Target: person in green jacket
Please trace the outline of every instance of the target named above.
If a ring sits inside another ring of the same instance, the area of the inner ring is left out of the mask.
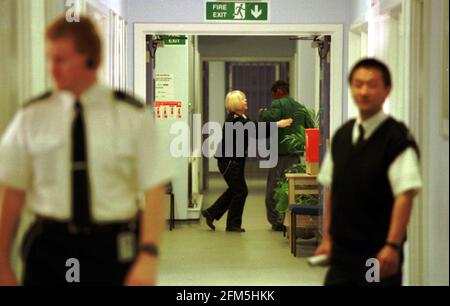
[[[299,126],[306,128],[314,128],[314,123],[308,115],[306,107],[289,96],[289,83],[278,79],[273,85],[271,89],[272,93],[272,101],[270,109],[261,109],[259,115],[259,122],[275,122],[282,119],[293,118],[293,122],[291,126],[278,130],[278,163],[274,168],[270,168],[268,173],[265,203],[266,205],[267,219],[272,226],[272,230],[279,231],[283,231],[283,222],[284,216],[279,216],[275,209],[276,204],[274,198],[274,190],[277,185],[277,179],[284,175],[285,170],[294,164],[299,162],[299,154],[293,151],[284,140],[286,136],[298,133]]]

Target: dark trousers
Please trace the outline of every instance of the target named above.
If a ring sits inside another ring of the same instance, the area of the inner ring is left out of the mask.
[[[212,206],[207,209],[208,213],[216,220],[219,220],[228,209],[227,222],[227,228],[236,227],[241,227],[242,223],[242,217],[246,198],[248,194],[248,190],[244,175],[245,165],[245,159],[234,160],[218,159],[218,165],[219,169],[225,180],[228,186],[228,188],[215,202]]]
[[[374,266],[370,263],[366,265],[368,259],[375,258],[382,247],[360,246],[344,247],[333,242],[332,254],[330,262],[330,267],[327,272],[324,285],[327,286],[402,286],[402,266],[404,258],[403,252],[400,253],[399,270],[396,274],[387,278],[380,278],[379,281],[372,281],[371,278],[374,275],[370,269]]]
[[[278,224],[283,223],[284,216],[279,215],[276,210],[276,204],[274,198],[274,191],[280,178],[284,178],[284,171],[295,163],[299,163],[299,156],[289,155],[284,156],[278,156],[278,163],[274,168],[270,168],[268,173],[267,182],[266,194],[265,199],[267,218],[270,224],[274,225]]]
[[[130,227],[128,223],[116,224],[94,227],[92,231],[81,233],[74,233],[68,228],[67,223],[57,222],[37,221],[30,229],[25,237],[22,249],[22,254],[24,262],[24,274],[23,285],[28,286],[73,286],[82,285],[93,286],[97,285],[108,286],[122,286],[126,276],[133,262],[135,257],[125,261],[118,258],[118,235],[122,233],[128,233],[133,236],[137,243],[137,226]],[[79,282],[72,282],[73,272],[69,270],[75,267],[72,259],[77,259],[79,270]],[[132,253],[136,254],[136,245],[134,245]]]

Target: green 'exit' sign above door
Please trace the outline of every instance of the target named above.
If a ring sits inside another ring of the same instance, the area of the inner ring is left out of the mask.
[[[241,22],[267,22],[269,15],[269,5],[268,1],[205,1],[205,7],[206,21]]]
[[[186,43],[187,37],[183,35],[165,35],[163,36],[164,44],[167,45],[185,45]]]

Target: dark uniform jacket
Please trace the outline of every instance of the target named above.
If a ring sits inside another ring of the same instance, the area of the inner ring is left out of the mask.
[[[244,127],[254,127],[256,132],[256,127],[254,123],[249,118],[245,118],[233,112],[229,112],[227,116],[222,130],[222,139],[217,148],[215,156],[217,158],[240,160],[244,160],[247,155],[247,151],[248,147],[249,139],[252,135]],[[233,131],[232,138],[233,142],[228,142],[228,139],[226,137],[226,127],[227,123],[231,123],[235,129]],[[238,137],[238,129],[242,129],[244,126],[243,133],[244,138]]]

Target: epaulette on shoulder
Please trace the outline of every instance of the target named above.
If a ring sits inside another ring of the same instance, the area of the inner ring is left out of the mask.
[[[52,91],[48,91],[38,96],[31,99],[23,105],[23,108],[27,108],[29,106],[41,101],[43,101],[50,97],[52,95]]]
[[[114,97],[118,100],[129,104],[137,108],[144,108],[144,106],[141,102],[125,92],[117,90],[115,91],[114,92]]]

